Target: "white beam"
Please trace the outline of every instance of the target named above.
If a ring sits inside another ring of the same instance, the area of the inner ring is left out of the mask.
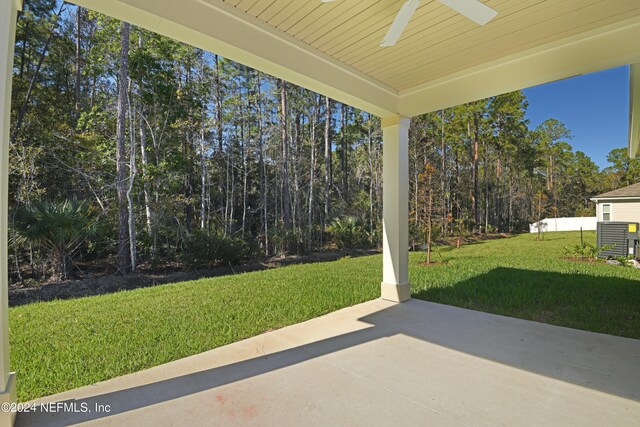
[[[628,154],[630,158],[637,158],[640,154],[640,64],[632,64],[630,68],[630,78],[629,111],[629,129]]]
[[[0,73],[2,77],[0,87],[0,403],[11,403],[16,401],[16,394],[14,374],[10,372],[9,355],[8,293],[8,253],[7,248],[8,226],[8,202],[9,134],[11,103],[11,95],[13,68],[13,59],[17,13],[22,3],[15,0],[0,0]],[[0,411],[0,426],[12,425],[16,413]]]
[[[409,184],[408,161],[408,134],[410,119],[397,115],[382,118],[383,144],[383,281],[381,285],[381,295],[383,299],[400,302],[410,299],[410,287],[408,279],[408,200]]]
[[[399,102],[399,113],[409,117],[446,108],[481,99],[574,76],[632,63],[640,62],[640,20],[634,18],[556,42],[520,52],[510,56],[469,69],[400,93]]]
[[[382,117],[397,112],[397,91],[320,52],[277,29],[272,27],[220,0],[191,0],[169,1],[147,0],[69,0],[82,6],[214,53],[327,96],[336,100]]]

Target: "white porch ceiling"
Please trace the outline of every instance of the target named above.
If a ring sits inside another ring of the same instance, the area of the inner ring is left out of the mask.
[[[499,15],[485,26],[479,26],[436,1],[423,0],[397,46],[380,48],[379,44],[404,0],[343,0],[331,3],[310,0],[71,0],[75,3],[210,51],[381,116],[396,114],[411,116],[506,92],[619,65],[640,62],[640,2],[636,0],[482,0],[497,11]]]

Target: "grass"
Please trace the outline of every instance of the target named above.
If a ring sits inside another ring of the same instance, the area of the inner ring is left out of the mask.
[[[332,262],[292,266],[271,270],[160,286],[80,299],[31,304],[10,309],[11,366],[19,374],[18,389],[19,400],[24,401],[104,380],[194,354],[378,297],[381,272],[381,255]],[[562,260],[564,246],[579,242],[579,233],[547,233],[545,241],[536,242],[533,235],[525,235],[464,246],[459,249],[443,248],[434,253],[435,260],[447,263],[426,267],[420,264],[424,256],[418,253],[410,254],[410,274],[414,297],[477,310],[594,331],[636,338],[640,338],[640,270],[616,266]],[[586,233],[588,240],[595,240],[594,233]]]
[[[564,260],[566,246],[579,244],[579,232],[563,232],[559,233],[547,233],[544,241],[535,241],[535,236],[526,234],[507,239],[496,240],[462,247],[458,249],[448,248],[441,249],[441,254],[447,264],[421,268],[418,264],[419,254],[412,254],[410,274],[413,294],[415,298],[481,311],[591,331],[640,339],[640,269],[609,265],[601,261],[594,263]],[[595,232],[585,232],[585,241],[595,244]],[[435,261],[440,260],[436,252]]]
[[[10,309],[11,368],[18,372],[18,399],[23,401],[97,382],[195,354],[274,329],[299,322],[374,298],[379,297],[380,257],[376,256],[323,263],[291,266],[270,270],[160,286],[80,299],[30,304]]]

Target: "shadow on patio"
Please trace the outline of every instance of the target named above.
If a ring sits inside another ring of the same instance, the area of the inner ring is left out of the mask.
[[[426,417],[441,423],[492,423],[496,421],[565,422],[598,423],[602,416],[625,423],[640,415],[640,341],[570,329],[415,300],[396,305],[380,300],[375,300],[299,324],[145,371],[46,398],[40,401],[61,401],[92,409],[98,405],[110,405],[111,412],[20,413],[17,425],[68,425],[92,420],[118,423],[155,418],[167,422],[176,418],[186,422],[208,421],[254,423],[267,420],[295,424],[299,422],[382,424],[402,420],[413,425]],[[498,269],[487,274],[500,277],[514,273]]]

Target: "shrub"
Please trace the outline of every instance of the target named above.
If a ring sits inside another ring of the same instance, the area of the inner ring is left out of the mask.
[[[13,225],[16,233],[16,244],[35,243],[42,247],[46,253],[51,267],[53,279],[67,279],[73,258],[84,243],[100,234],[104,225],[91,203],[87,201],[68,200],[61,202],[37,202],[24,206],[19,207],[15,212]]]
[[[305,249],[304,238],[300,231],[296,231],[290,230],[288,231],[281,227],[269,229],[269,244],[273,254],[280,255],[284,255],[288,253],[294,253],[298,254],[303,253]]]
[[[352,216],[340,219],[335,219],[327,230],[331,235],[333,241],[337,248],[342,249],[367,248],[372,246],[372,241],[371,237],[362,223]]]
[[[225,236],[219,233],[209,233],[199,230],[189,233],[184,243],[180,256],[185,265],[191,268],[213,267],[223,265],[233,265],[245,260],[250,257],[252,251],[248,244],[243,240],[239,238],[229,236]]]
[[[585,243],[574,245],[572,245],[565,247],[565,252],[566,256],[574,258],[584,259],[591,260],[596,260],[600,252],[614,248],[610,245],[606,245],[598,247],[591,244],[585,242]]]

